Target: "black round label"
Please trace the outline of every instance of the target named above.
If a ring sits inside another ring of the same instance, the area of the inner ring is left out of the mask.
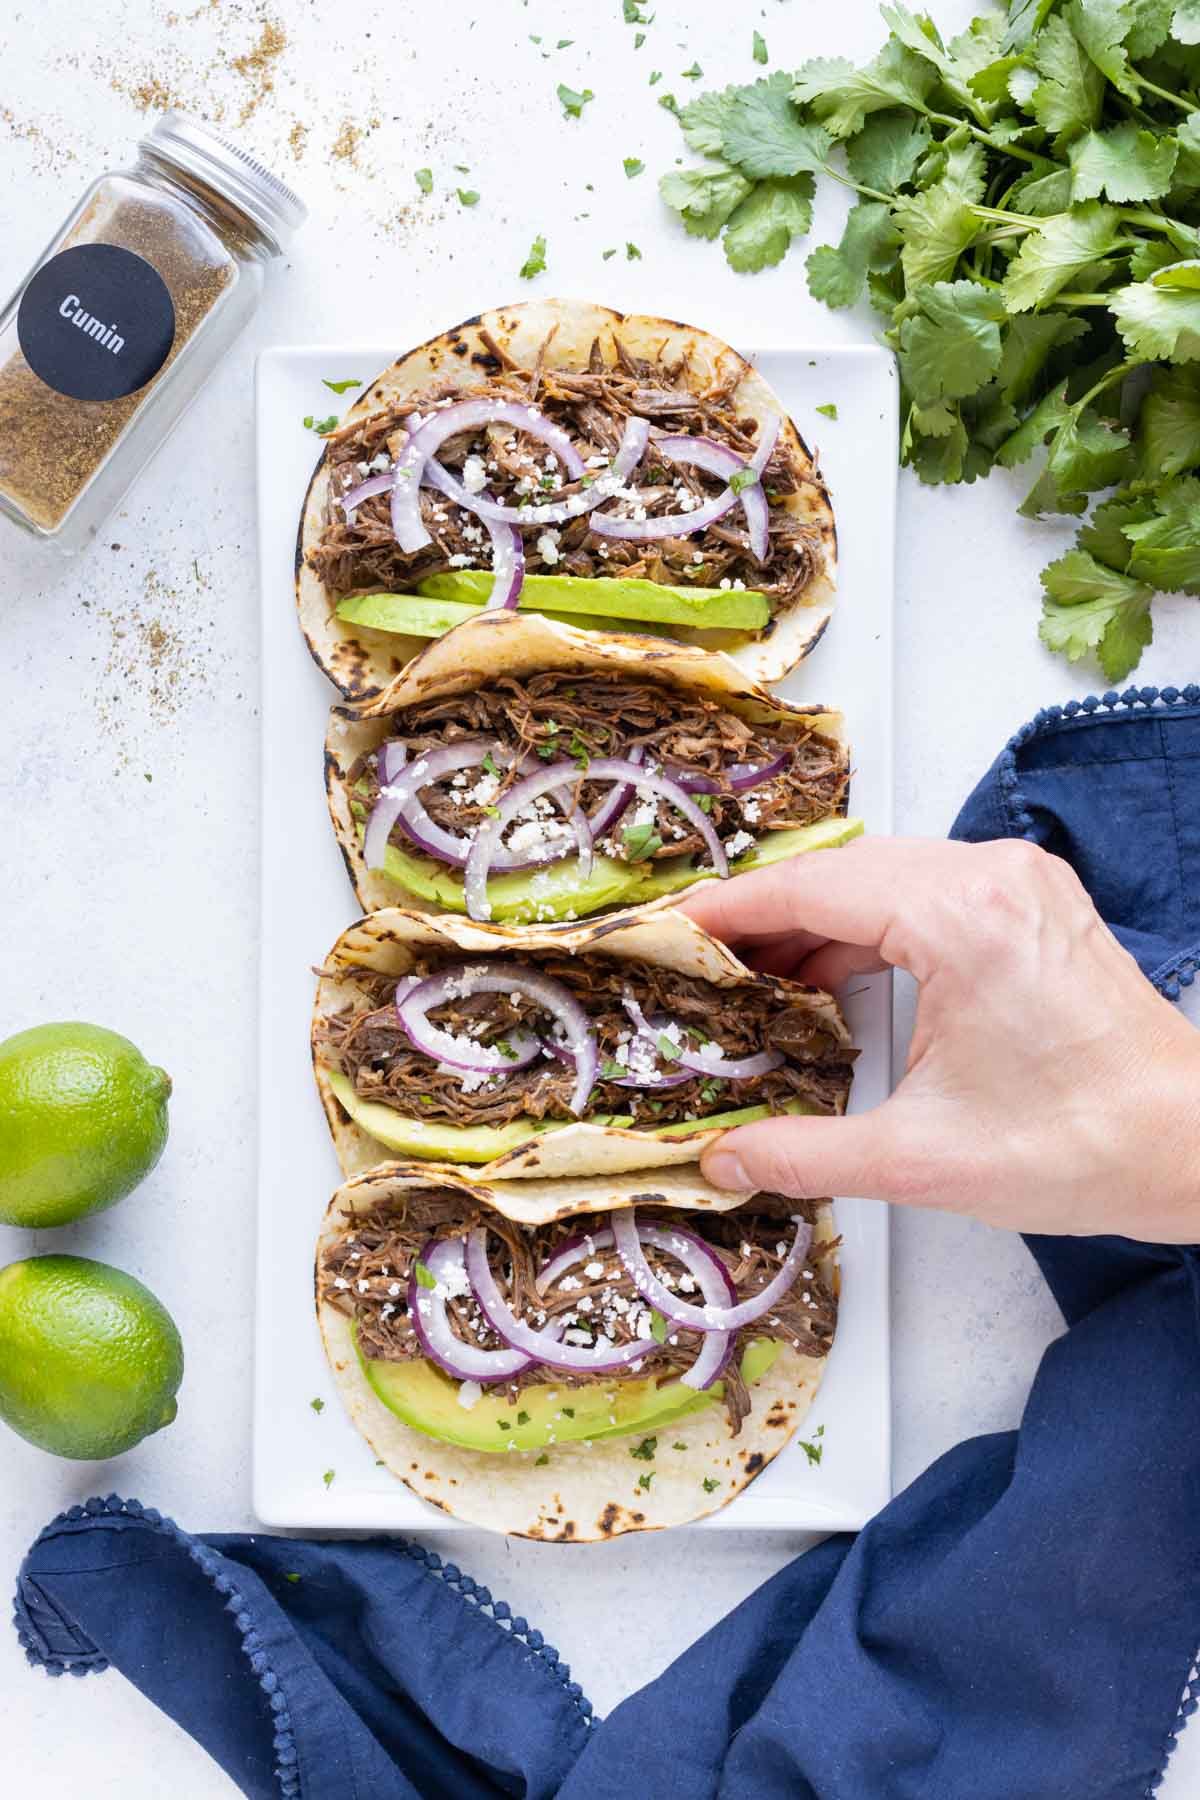
[[[170,292],[156,269],[146,259],[118,245],[99,243],[71,247],[50,258],[32,277],[19,304],[17,323],[19,346],[28,364],[45,383],[66,396],[89,401],[111,400],[136,392],[157,374],[170,352],[175,332],[175,312]]]

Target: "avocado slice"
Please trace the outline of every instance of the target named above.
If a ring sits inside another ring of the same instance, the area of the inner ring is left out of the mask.
[[[385,1104],[362,1099],[343,1072],[330,1070],[327,1075],[333,1093],[355,1123],[386,1147],[404,1156],[454,1162],[485,1163],[527,1142],[532,1137],[563,1128],[567,1122],[521,1119],[504,1126],[451,1126],[442,1121],[411,1119]],[[759,1105],[645,1130],[645,1137],[677,1139],[705,1130],[730,1128],[771,1116],[768,1107]],[[586,1122],[633,1130],[635,1121],[628,1115],[597,1115]],[[784,1112],[801,1113],[810,1110],[803,1101],[787,1102]]]
[[[745,873],[803,853],[841,846],[862,833],[865,825],[862,819],[828,818],[808,827],[765,831],[756,846],[730,865],[730,875]],[[633,891],[624,895],[623,904],[640,904],[687,888],[701,880],[715,879],[708,869],[694,867],[691,857],[677,857],[640,865],[642,872]]]
[[[348,623],[417,637],[438,638],[466,620],[474,617],[487,609],[478,603],[465,603],[454,599],[428,598],[418,593],[375,592],[350,596],[337,603],[336,610],[338,618]],[[561,615],[547,612],[548,616],[589,629],[606,630],[611,625],[611,619],[588,614],[574,615],[568,620]]]
[[[538,870],[495,875],[486,886],[494,921],[526,924],[588,915],[604,908],[624,905],[639,881],[635,868],[605,856],[596,854],[588,879],[580,880],[578,857],[567,858]],[[461,875],[435,860],[388,844],[382,874],[419,898],[461,915],[467,912]]]
[[[721,1381],[700,1393],[675,1380],[658,1386],[654,1380],[621,1380],[572,1387],[550,1381],[523,1389],[515,1403],[486,1389],[469,1409],[458,1404],[459,1384],[425,1359],[395,1362],[366,1358],[358,1351],[360,1363],[374,1394],[403,1422],[427,1436],[473,1450],[493,1453],[540,1450],[562,1443],[655,1431],[711,1406],[724,1395]],[[741,1362],[742,1376],[750,1386],[770,1369],[781,1347],[773,1340],[755,1340],[748,1345]]]
[[[526,574],[518,601],[518,609],[572,614],[589,613],[606,619],[648,621],[708,629],[758,630],[769,622],[770,610],[767,598],[756,590],[669,586],[644,579],[619,576],[588,578],[564,575]],[[494,579],[488,570],[461,570],[428,576],[418,583],[419,594],[439,599],[485,604]]]

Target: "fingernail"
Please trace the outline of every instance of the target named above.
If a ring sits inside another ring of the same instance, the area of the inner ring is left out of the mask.
[[[722,1188],[752,1193],[754,1185],[736,1151],[718,1146],[702,1155],[702,1173],[712,1185]]]

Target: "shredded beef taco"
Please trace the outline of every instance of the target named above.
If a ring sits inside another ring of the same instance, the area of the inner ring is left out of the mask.
[[[348,700],[377,695],[421,646],[486,607],[526,608],[600,630],[644,632],[729,650],[751,681],[774,683],[808,654],[829,621],[834,591],[836,535],[827,489],[797,430],[764,379],[726,343],[698,328],[565,299],[521,303],[481,315],[411,351],[371,383],[328,442],[306,495],[298,538],[297,589],[301,624],[314,657]]]
[[[531,927],[519,931],[397,909],[378,910],[342,934],[320,974],[312,1032],[316,1080],[344,1173],[367,1168],[389,1154],[481,1166],[484,1178],[607,1175],[689,1162],[722,1129],[786,1113],[841,1113],[846,1105],[855,1053],[837,1003],[816,988],[753,972],[683,914],[661,905],[588,925]]]
[[[706,878],[738,873],[795,853],[842,844],[862,830],[846,813],[850,768],[841,715],[818,706],[791,706],[747,683],[727,657],[677,645],[652,658],[633,656],[626,641],[586,633],[535,615],[494,614],[469,622],[419,655],[374,702],[361,709],[333,708],[326,747],[326,785],[334,828],[363,911],[399,902],[516,924],[578,918],[661,898]]]
[[[392,1162],[352,1178],[333,1196],[315,1259],[318,1319],[331,1368],[349,1413],[377,1457],[424,1499],[477,1526],[549,1541],[589,1541],[693,1520],[729,1503],[784,1446],[806,1414],[823,1372],[837,1320],[836,1242],[829,1203],[761,1194],[744,1200],[708,1188],[693,1168],[663,1170],[638,1190],[615,1195],[605,1178],[482,1184],[450,1168]]]

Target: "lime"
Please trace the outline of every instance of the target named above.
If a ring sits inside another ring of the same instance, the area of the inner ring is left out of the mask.
[[[52,1253],[15,1262],[0,1271],[0,1418],[29,1441],[59,1456],[92,1460],[118,1455],[176,1418],[175,1394],[183,1375],[183,1351],[178,1331],[168,1312],[150,1291],[129,1274],[93,1259]]]
[[[167,1104],[172,1082],[163,1070],[148,1063],[131,1041],[102,1027],[76,1022],[44,1024],[0,1041],[0,1222],[35,1229],[64,1224],[114,1205],[142,1180],[161,1156],[168,1133]]]

